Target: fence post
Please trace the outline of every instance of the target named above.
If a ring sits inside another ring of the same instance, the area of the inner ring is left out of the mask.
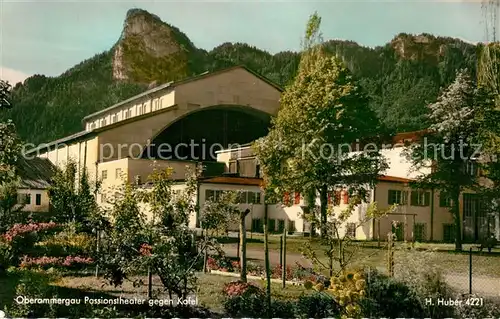
[[[472,247],[470,247],[469,256],[469,294],[472,294]]]
[[[283,242],[282,259],[283,263],[282,264],[282,288],[285,288],[286,274],[286,230],[286,226],[284,227],[283,238]]]
[[[239,262],[240,258],[240,232],[238,232],[237,249],[237,259]]]
[[[148,299],[152,299],[152,274],[151,267],[148,267]]]
[[[280,238],[280,263],[278,264],[282,265],[283,263],[283,235],[281,235]]]
[[[394,275],[394,241],[393,234],[394,233],[390,232],[388,234],[388,252],[387,261],[388,275],[391,277],[395,276]]]

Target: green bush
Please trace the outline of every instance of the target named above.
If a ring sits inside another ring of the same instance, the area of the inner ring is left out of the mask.
[[[360,304],[363,316],[372,318],[379,317],[397,318],[412,317],[424,317],[424,310],[415,294],[404,284],[394,279],[381,274],[375,271],[366,271],[367,285],[365,290],[366,294],[365,298],[361,299],[359,303]],[[425,299],[425,296],[420,297]]]
[[[304,295],[300,296],[296,306],[297,308],[297,315],[302,318],[327,318],[338,317],[341,311],[340,306],[334,301],[333,297],[326,293],[322,292],[316,292],[309,295]]]
[[[273,300],[271,304],[271,316],[274,318],[295,318],[297,313],[297,310],[296,303],[290,301],[274,300]]]
[[[239,281],[227,283],[224,287],[223,292],[225,298],[223,303],[224,309],[229,316],[240,317],[261,317],[266,315],[265,303],[266,297],[264,291],[257,286]]]
[[[454,315],[458,318],[500,318],[500,300],[491,298],[484,298],[483,305],[474,306],[464,305],[461,307],[456,307],[455,310],[456,314]],[[471,296],[470,297],[480,298],[483,296]],[[465,300],[463,297],[458,300]]]

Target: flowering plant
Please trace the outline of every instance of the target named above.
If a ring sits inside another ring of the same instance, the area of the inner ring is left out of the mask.
[[[33,267],[47,268],[59,266],[68,267],[72,267],[86,265],[90,265],[94,262],[92,258],[88,258],[77,256],[67,256],[66,258],[50,257],[45,256],[38,258],[32,258],[25,255],[21,261],[20,267],[24,269],[25,268],[35,268]]]
[[[262,292],[260,288],[252,284],[243,282],[241,281],[234,281],[224,285],[223,292],[225,296],[231,298],[231,297],[235,297],[242,296],[246,294],[258,294]]]
[[[16,224],[11,227],[2,237],[9,242],[10,242],[18,237],[23,236],[29,233],[46,231],[57,227],[59,225],[54,222],[42,223],[31,223],[25,224]]]

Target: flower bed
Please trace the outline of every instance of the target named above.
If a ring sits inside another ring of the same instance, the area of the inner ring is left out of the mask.
[[[89,265],[92,265],[94,262],[92,258],[88,258],[77,256],[67,256],[66,258],[50,257],[31,258],[27,256],[24,256],[21,261],[20,268],[41,268],[45,269],[53,267],[78,268]]]
[[[315,273],[313,269],[304,267],[297,263],[295,266],[286,266],[286,275],[285,280],[289,282],[302,282],[306,281],[321,282],[326,282],[326,277],[322,275]],[[212,271],[216,271],[232,273],[240,273],[240,265],[238,261],[232,261],[228,258],[223,256],[213,256],[208,258],[207,263],[207,268]],[[247,275],[262,278],[266,276],[265,269],[260,265],[248,261],[247,266]],[[282,279],[282,265],[277,265],[271,269],[271,279]]]
[[[27,234],[34,232],[41,232],[53,229],[60,226],[54,222],[49,222],[47,223],[36,223],[20,224],[16,224],[13,226],[2,236],[6,241],[11,242],[18,237],[21,237]]]

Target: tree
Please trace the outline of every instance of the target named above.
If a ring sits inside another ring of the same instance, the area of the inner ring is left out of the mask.
[[[354,238],[352,238],[347,230],[350,219],[356,209],[359,205],[363,205],[364,215],[354,223],[354,229],[357,229],[374,219],[378,219],[394,211],[396,207],[396,204],[386,209],[378,209],[376,201],[369,204],[362,204],[366,201],[362,197],[356,196],[351,200],[346,208],[342,210],[335,209],[333,206],[329,206],[327,224],[325,238],[325,244],[324,254],[328,259],[328,263],[325,264],[309,243],[302,249],[302,254],[313,262],[317,266],[323,270],[328,270],[330,277],[345,273],[352,261],[355,260],[357,249],[360,245],[353,245]],[[336,267],[339,273],[334,273]]]
[[[479,125],[475,119],[488,103],[482,90],[477,88],[465,69],[457,73],[456,79],[440,96],[436,102],[429,105],[429,120],[431,124],[422,141],[408,146],[405,151],[416,170],[428,169],[429,173],[421,174],[411,186],[415,188],[440,190],[441,196],[448,196],[451,200],[450,212],[454,218],[455,238],[455,250],[462,250],[461,217],[460,219],[459,199],[462,192],[467,189],[475,189],[479,186],[478,181],[478,176],[467,168],[470,163],[477,163],[480,154],[477,148]]]
[[[11,97],[11,85],[7,82],[0,80],[0,110],[4,109],[8,109],[12,108]]]
[[[240,281],[247,282],[246,238],[246,227],[245,223],[246,217],[250,212],[250,209],[242,210],[239,208],[240,199],[244,193],[241,191],[225,191],[214,198],[208,200],[203,209],[202,222],[202,227],[207,230],[222,230],[226,231],[236,222],[239,226],[239,232],[240,265],[241,269],[240,276]]]
[[[363,194],[366,184],[373,183],[386,166],[377,146],[369,152],[350,152],[354,144],[376,142],[382,136],[383,130],[375,114],[369,107],[369,100],[346,67],[336,57],[327,55],[324,50],[319,29],[322,20],[316,13],[309,18],[303,43],[304,49],[297,76],[292,84],[287,87],[282,95],[280,108],[276,117],[272,119],[272,125],[269,134],[255,143],[254,147],[262,169],[266,186],[272,190],[269,194],[279,201],[286,192],[298,191],[309,194],[314,198],[317,193],[320,198],[320,221],[322,233],[326,233],[325,226],[327,222],[327,193],[338,187],[349,187],[349,192]],[[314,207],[315,200],[308,202]]]
[[[82,230],[91,231],[90,227],[95,227],[95,219],[99,209],[96,200],[94,193],[90,184],[86,170],[82,170],[78,180],[78,170],[77,165],[74,161],[69,160],[63,169],[57,169],[52,179],[52,184],[49,188],[49,199],[59,221],[64,222],[72,221],[80,224],[83,228]],[[95,187],[100,188],[99,182]]]

